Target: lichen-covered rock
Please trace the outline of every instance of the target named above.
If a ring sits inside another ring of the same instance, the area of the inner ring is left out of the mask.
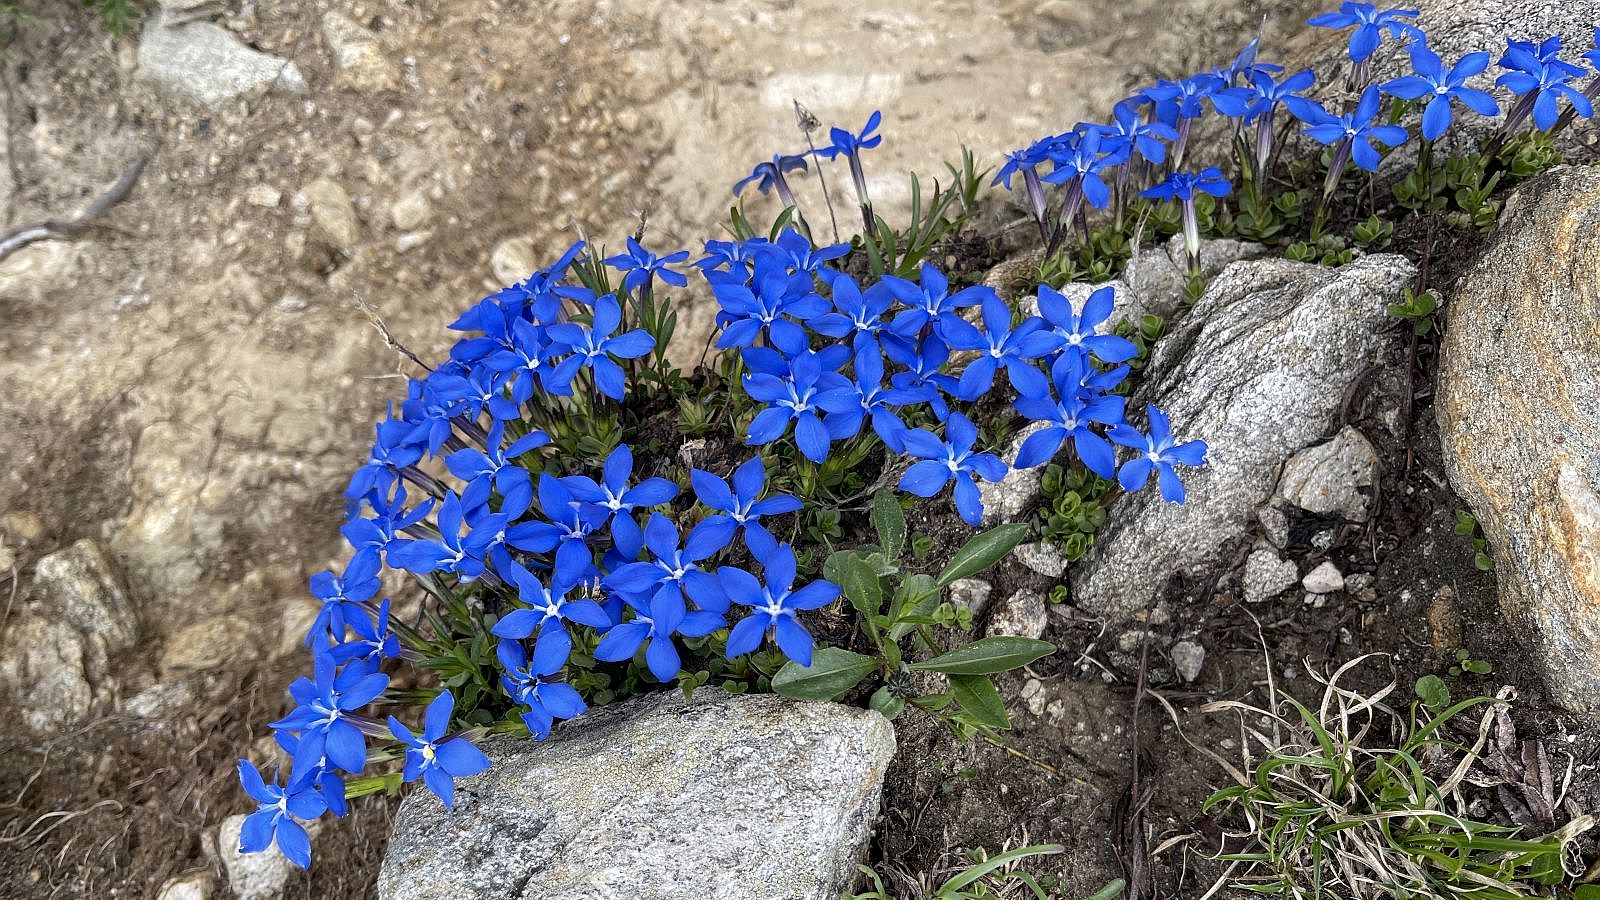
[[[1522,187],[1511,199],[1492,243],[1450,295],[1436,397],[1447,475],[1479,520],[1494,556],[1500,606],[1539,661],[1554,699],[1571,709],[1600,713],[1600,168],[1561,168]]]
[[[677,692],[662,692],[594,711],[562,727],[547,742],[505,741],[485,746],[495,765],[481,775],[458,782],[454,812],[425,791],[414,792],[401,807],[378,882],[383,900],[495,900],[647,898],[654,900],[835,900],[851,888],[876,815],[884,774],[895,747],[893,727],[876,712],[765,695],[737,696],[702,688],[688,701]]]
[[[1242,575],[1243,599],[1248,603],[1264,602],[1280,595],[1297,581],[1298,572],[1294,562],[1280,558],[1276,552],[1269,548],[1259,548],[1250,553],[1246,560]]]
[[[1036,591],[1024,589],[1017,591],[996,606],[990,615],[986,630],[987,636],[1012,636],[1039,639],[1047,628],[1048,618],[1046,599]]]
[[[1386,338],[1378,332],[1388,304],[1398,302],[1415,269],[1405,258],[1376,254],[1336,269],[1280,260],[1239,261],[1221,272],[1195,306],[1157,346],[1131,407],[1153,405],[1165,411],[1179,440],[1204,439],[1209,446],[1208,466],[1183,472],[1189,491],[1186,505],[1165,503],[1153,487],[1124,497],[1082,563],[1074,585],[1075,602],[1094,613],[1116,620],[1150,604],[1171,574],[1216,564],[1219,548],[1244,534],[1256,510],[1273,494],[1280,466],[1295,452],[1330,433],[1349,381],[1378,356]]]

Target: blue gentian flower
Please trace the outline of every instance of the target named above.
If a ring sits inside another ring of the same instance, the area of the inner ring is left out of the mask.
[[[1088,361],[1083,355],[1064,353],[1052,368],[1052,378],[1059,400],[1048,398],[1020,398],[1014,402],[1015,408],[1030,419],[1049,424],[1025,439],[1013,464],[1016,469],[1032,468],[1053,458],[1067,438],[1072,438],[1075,453],[1088,469],[1104,478],[1113,478],[1116,466],[1115,452],[1110,443],[1092,429],[1094,425],[1115,426],[1124,422],[1125,399],[1086,388],[1084,382],[1088,369]]]
[[[948,346],[938,334],[929,334],[915,345],[896,341],[885,342],[884,349],[890,360],[906,368],[891,375],[891,383],[895,388],[912,392],[927,403],[940,421],[944,421],[950,412],[941,394],[956,396],[958,389],[958,380],[943,371],[950,354]]]
[[[387,687],[389,679],[362,660],[352,661],[336,672],[336,664],[332,656],[325,652],[315,653],[313,663],[314,679],[300,678],[290,685],[289,692],[298,705],[289,715],[270,726],[275,729],[300,732],[300,739],[295,758],[296,767],[303,770],[325,758],[333,765],[350,773],[359,773],[366,763],[365,739],[355,717],[357,711],[375,700]]]
[[[1076,140],[1050,157],[1056,168],[1042,179],[1047,182],[1066,185],[1059,221],[1062,228],[1069,228],[1077,219],[1082,202],[1086,200],[1094,209],[1105,209],[1110,205],[1111,190],[1099,173],[1103,170],[1126,162],[1134,144],[1113,136],[1110,146],[1102,153],[1102,145],[1107,142],[1101,131],[1095,128],[1085,130]]]
[[[1182,503],[1185,498],[1184,488],[1174,469],[1175,464],[1194,466],[1204,465],[1207,448],[1204,441],[1196,440],[1174,445],[1169,420],[1160,409],[1152,406],[1147,409],[1150,432],[1147,436],[1128,424],[1112,427],[1108,435],[1113,442],[1139,451],[1139,456],[1124,463],[1116,475],[1123,490],[1135,491],[1146,484],[1152,471],[1156,472],[1162,497],[1169,502]]]
[[[309,579],[309,590],[322,604],[304,640],[304,644],[309,647],[325,645],[330,638],[334,641],[343,640],[349,619],[362,616],[361,604],[375,595],[381,586],[378,576],[381,564],[375,555],[357,553],[347,564],[341,576],[335,576],[329,571],[320,572]]]
[[[493,489],[505,494],[519,486],[525,489],[531,485],[531,477],[527,469],[511,461],[550,442],[549,435],[535,428],[505,447],[505,421],[496,419],[490,427],[485,449],[465,448],[449,454],[444,461],[448,470],[466,483],[460,493],[462,505],[471,510],[489,502]]]
[[[450,691],[443,691],[426,708],[423,734],[418,736],[392,715],[387,718],[390,731],[396,739],[407,746],[402,778],[407,784],[420,778],[449,810],[453,807],[454,779],[478,774],[491,766],[490,760],[474,745],[463,736],[447,737],[455,701]]]
[[[791,372],[787,379],[761,372],[744,376],[742,387],[749,396],[768,405],[751,421],[746,442],[754,447],[772,442],[787,433],[790,423],[794,422],[796,445],[805,457],[817,463],[824,461],[833,438],[820,416],[820,412],[842,412],[856,406],[856,397],[848,380],[834,371],[825,371],[820,358],[807,352],[793,360]]]
[[[1198,271],[1200,237],[1196,206],[1197,195],[1202,193],[1217,197],[1225,196],[1231,192],[1231,186],[1217,167],[1208,167],[1197,173],[1181,172],[1170,173],[1163,181],[1140,193],[1141,197],[1153,199],[1174,200],[1180,203],[1185,247],[1192,273]]]
[[[737,197],[750,183],[756,183],[758,190],[765,195],[775,188],[785,207],[792,207],[797,205],[785,174],[795,171],[807,171],[806,154],[794,154],[790,155],[778,154],[773,157],[771,161],[757,164],[751,174],[734,185],[733,194]]]
[[[685,593],[700,609],[720,614],[727,612],[728,601],[715,578],[699,568],[698,563],[712,556],[727,546],[731,536],[724,528],[693,527],[681,550],[679,546],[679,530],[669,519],[656,512],[649,519],[644,530],[645,544],[653,556],[651,560],[623,565],[610,572],[603,581],[606,586],[628,598],[669,595],[678,596],[680,609]]]
[[[387,556],[389,565],[418,575],[441,571],[453,573],[463,582],[474,580],[486,571],[484,561],[489,545],[496,537],[492,529],[481,531],[470,529],[464,533],[465,507],[458,494],[447,492],[435,518],[440,539],[399,540],[391,543]]]
[[[1125,100],[1117,103],[1113,109],[1112,123],[1101,127],[1109,134],[1113,134],[1129,142],[1142,158],[1155,166],[1165,163],[1168,143],[1176,140],[1178,136],[1176,129],[1159,121],[1146,121],[1133,102]]]
[[[535,638],[533,665],[538,672],[557,672],[566,662],[571,652],[572,640],[565,623],[571,621],[602,631],[614,624],[604,610],[591,598],[568,599],[575,586],[573,582],[561,578],[563,573],[556,572],[549,588],[523,566],[513,561],[500,574],[516,587],[518,599],[527,606],[514,609],[502,617],[491,630],[494,635],[506,639]]]
[[[520,419],[521,409],[540,389],[557,396],[569,396],[571,376],[582,362],[574,357],[557,360],[564,347],[550,344],[546,327],[519,318],[512,326],[512,347],[493,353],[483,361],[486,366],[509,377],[510,396],[491,400],[490,411],[496,419]]]
[[[347,624],[356,637],[332,647],[328,651],[337,663],[343,664],[355,659],[366,659],[374,656],[381,660],[399,656],[401,651],[396,634],[390,629],[390,601],[386,598],[380,602],[376,615],[372,618],[364,614],[348,617]]]
[[[803,666],[811,666],[814,642],[812,636],[796,619],[796,611],[817,609],[832,603],[840,594],[839,586],[824,580],[813,581],[796,590],[791,590],[797,572],[795,555],[790,544],[782,544],[759,559],[764,569],[765,584],[745,570],[731,567],[721,567],[717,574],[725,591],[733,601],[753,608],[751,613],[734,624],[728,636],[726,651],[729,660],[757,650],[765,635],[772,634],[780,650],[790,659]]]
[[[1579,116],[1592,117],[1595,111],[1590,99],[1570,84],[1571,80],[1582,75],[1583,69],[1555,58],[1561,47],[1561,36],[1555,36],[1537,47],[1528,42],[1508,41],[1508,49],[1497,64],[1510,71],[1496,79],[1496,84],[1509,90],[1520,99],[1506,116],[1504,131],[1509,134],[1531,113],[1536,129],[1545,132],[1555,125],[1560,115],[1559,98],[1565,97]]]
[[[542,740],[548,737],[555,719],[571,719],[586,711],[587,707],[578,691],[563,681],[546,680],[558,670],[543,671],[532,666],[520,641],[506,640],[498,644],[497,657],[505,674],[501,675],[501,684],[515,702],[528,708],[520,717],[535,739]]]
[[[1288,107],[1293,115],[1300,104],[1312,104],[1301,95],[1315,83],[1315,74],[1310,70],[1303,70],[1279,82],[1263,70],[1252,73],[1247,87],[1219,93],[1213,100],[1213,104],[1226,115],[1240,117],[1245,125],[1254,125],[1255,160],[1257,172],[1265,172],[1270,162],[1275,139],[1275,125],[1276,111],[1280,105]]]
[[[1006,153],[1006,161],[990,184],[1004,183],[1007,190],[1012,190],[1011,180],[1014,175],[1020,173],[1023,177],[1031,211],[1046,241],[1050,239],[1047,204],[1041,179],[1036,167],[1049,159],[1050,154],[1061,140],[1060,136],[1052,136],[1037,140],[1027,148]]]
[[[752,346],[763,334],[775,342],[789,345],[806,343],[805,329],[790,319],[813,319],[828,312],[831,304],[815,292],[815,285],[809,273],[791,271],[780,261],[765,257],[756,260],[753,277],[747,282],[736,274],[706,273],[706,280],[711,286],[720,308],[718,320],[723,330],[716,343],[718,349]]]
[[[755,558],[760,559],[771,553],[777,546],[777,541],[760,521],[761,517],[785,514],[800,510],[804,505],[796,498],[785,493],[763,498],[765,487],[765,467],[760,457],[752,457],[733,471],[731,489],[728,482],[704,470],[691,469],[690,478],[694,492],[701,503],[717,513],[706,518],[696,527],[723,546],[731,542],[736,533],[742,529],[744,542]]]
[[[917,282],[886,274],[880,281],[894,297],[908,308],[898,313],[889,325],[890,332],[908,339],[916,339],[925,328],[951,316],[959,317],[957,310],[979,304],[986,295],[994,293],[993,289],[983,285],[971,285],[951,295],[947,278],[932,264],[925,262],[921,265]]]
[[[1120,363],[1136,357],[1138,351],[1134,344],[1126,339],[1110,334],[1100,334],[1096,331],[1113,313],[1115,300],[1114,291],[1110,285],[1094,290],[1084,302],[1082,314],[1078,314],[1065,296],[1046,285],[1040,284],[1037,294],[1037,304],[1041,315],[1063,341],[1062,348],[1093,353],[1097,358],[1110,363]]]
[[[398,470],[416,464],[423,456],[422,446],[407,439],[414,428],[411,423],[395,419],[391,417],[375,426],[376,438],[366,463],[354,473],[344,496],[353,500],[386,493],[396,480]]]
[[[1398,40],[1405,35],[1419,41],[1424,39],[1422,32],[1415,26],[1399,20],[1418,17],[1419,10],[1396,9],[1379,11],[1374,4],[1346,0],[1342,3],[1338,12],[1320,14],[1308,20],[1308,25],[1339,30],[1353,27],[1357,30],[1351,35],[1348,51],[1349,59],[1358,63],[1368,60],[1377,49],[1386,30],[1392,39]]]
[[[531,521],[518,523],[510,527],[505,536],[505,542],[516,549],[537,553],[556,552],[556,567],[563,570],[577,571],[587,566],[592,557],[586,543],[588,537],[605,518],[605,514],[579,501],[564,482],[548,473],[541,473],[538,486],[539,505],[546,521]]]
[[[672,639],[673,634],[682,634],[687,637],[703,637],[725,626],[723,615],[707,610],[688,611],[682,594],[676,590],[662,590],[654,593],[648,600],[628,599],[628,605],[636,612],[633,618],[610,629],[600,640],[593,654],[598,661],[617,662],[631,658],[642,644],[648,643],[645,653],[647,667],[657,680],[664,683],[672,681],[681,669],[681,659]],[[716,587],[717,593],[722,594],[720,583]],[[714,581],[714,577],[704,573],[699,573]]]
[[[241,784],[248,795],[260,804],[259,809],[245,818],[240,831],[239,853],[251,853],[263,851],[276,842],[279,849],[288,860],[304,870],[309,866],[311,859],[309,835],[297,819],[310,821],[320,817],[327,809],[326,801],[306,779],[293,779],[286,787],[265,783],[254,766],[241,758],[238,767]]]
[[[1333,116],[1316,104],[1301,104],[1293,108],[1297,116],[1308,124],[1303,133],[1320,143],[1335,146],[1334,156],[1324,188],[1324,194],[1330,194],[1337,185],[1346,163],[1352,159],[1360,169],[1375,172],[1381,160],[1380,152],[1371,144],[1374,140],[1391,147],[1404,143],[1409,135],[1403,127],[1378,123],[1377,117],[1382,103],[1378,86],[1369,86],[1364,90],[1356,107],[1342,116]]]
[[[689,258],[689,251],[679,251],[659,257],[645,250],[631,235],[626,241],[627,253],[605,258],[604,264],[625,274],[623,289],[632,292],[649,285],[652,277],[659,276],[665,283],[679,287],[687,286],[687,277],[666,267],[671,264],[681,263]]]
[[[824,246],[816,246],[791,226],[786,226],[774,242],[757,244],[765,248],[767,253],[780,254],[784,262],[794,271],[815,275],[825,282],[831,281],[831,275],[825,264],[847,254],[851,248],[849,243]]]
[[[1492,96],[1483,91],[1465,87],[1465,79],[1482,73],[1489,64],[1490,54],[1486,52],[1468,53],[1454,66],[1446,70],[1440,57],[1424,44],[1414,44],[1407,48],[1416,74],[1395,79],[1381,86],[1385,93],[1408,100],[1430,97],[1424,111],[1421,123],[1421,135],[1431,142],[1442,136],[1452,122],[1451,99],[1457,100],[1482,116],[1493,116],[1499,113],[1498,105]]]
[[[980,493],[973,475],[996,483],[1004,478],[1008,466],[993,454],[972,452],[977,436],[977,427],[961,413],[951,413],[945,423],[947,438],[942,439],[923,429],[907,431],[904,438],[906,452],[922,460],[909,468],[898,484],[899,489],[923,497],[932,497],[951,481],[955,481],[955,504],[962,519],[970,525],[981,525],[983,509]]]
[[[863,423],[870,422],[874,431],[889,449],[896,453],[903,452],[902,436],[906,429],[904,422],[894,413],[893,409],[923,401],[924,392],[883,386],[883,379],[885,371],[881,352],[877,346],[868,346],[856,354],[852,384],[858,406],[843,412],[828,413],[825,423],[831,436],[841,440],[859,433]]]
[[[862,291],[854,279],[841,274],[831,282],[834,310],[812,319],[807,323],[813,331],[834,338],[842,338],[854,334],[853,344],[858,352],[865,347],[876,346],[878,333],[884,326],[883,317],[895,299],[888,286],[881,281]]]
[[[570,322],[554,324],[548,327],[548,337],[571,350],[583,366],[591,370],[596,388],[605,396],[620,402],[624,398],[626,379],[624,371],[613,359],[634,359],[645,355],[655,348],[656,339],[643,329],[635,329],[619,335],[615,333],[621,323],[622,316],[620,304],[614,296],[608,294],[595,300],[591,327]]]
[[[881,111],[873,111],[864,128],[857,134],[838,127],[831,128],[830,133],[831,144],[816,151],[818,155],[831,160],[842,154],[847,159],[867,231],[875,231],[875,222],[860,159],[860,151],[878,146],[882,138],[875,133],[881,122]]]
[[[1247,84],[1258,74],[1269,76],[1284,71],[1281,65],[1259,62],[1258,57],[1261,38],[1260,32],[1246,44],[1228,67],[1212,72],[1223,80],[1226,85]]]
[[[1014,388],[1023,396],[1039,396],[1048,391],[1048,380],[1032,361],[1053,351],[1061,345],[1061,338],[1046,328],[1044,319],[1031,315],[1013,330],[1011,326],[1011,310],[996,294],[984,297],[981,307],[985,329],[981,330],[962,319],[953,316],[942,321],[946,340],[952,349],[979,350],[983,354],[967,365],[959,380],[956,396],[967,401],[975,400],[988,391],[998,368],[1004,367]]]
[[[626,445],[620,445],[607,456],[603,465],[601,482],[597,483],[586,476],[569,476],[562,481],[576,500],[587,505],[610,522],[610,531],[614,545],[622,556],[631,560],[637,557],[643,546],[643,535],[633,515],[635,509],[655,506],[670,502],[679,492],[678,486],[663,478],[651,477],[630,488],[634,459],[631,449]]]

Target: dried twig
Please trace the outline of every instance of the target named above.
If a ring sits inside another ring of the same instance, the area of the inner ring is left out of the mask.
[[[27,245],[43,240],[68,240],[77,238],[88,230],[96,219],[112,206],[127,198],[150,158],[148,155],[141,155],[132,162],[112,186],[89,206],[81,216],[71,220],[53,219],[17,226],[0,234],[0,262]]]
[[[433,371],[432,367],[423,362],[418,356],[402,344],[396,340],[377,310],[358,293],[352,290],[352,295],[358,308],[365,314],[369,321],[379,333],[383,341],[388,348],[402,355],[421,368],[429,372]]]

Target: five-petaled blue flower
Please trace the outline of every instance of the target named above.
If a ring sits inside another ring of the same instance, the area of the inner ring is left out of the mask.
[[[1047,327],[1046,323],[1040,316],[1030,316],[1015,328],[1011,327],[1011,310],[998,296],[991,293],[983,298],[981,309],[984,326],[982,331],[960,317],[952,316],[941,319],[941,327],[950,348],[980,351],[982,355],[967,365],[959,380],[956,395],[964,400],[976,400],[990,389],[997,369],[1004,367],[1014,388],[1023,396],[1039,396],[1048,391],[1048,381],[1033,361],[1053,351],[1062,344],[1062,339]]]
[[[1441,58],[1424,44],[1413,44],[1409,50],[1415,74],[1395,79],[1381,86],[1385,93],[1408,100],[1429,97],[1421,122],[1421,134],[1428,141],[1438,140],[1449,127],[1453,118],[1450,100],[1456,99],[1480,115],[1493,116],[1499,113],[1498,103],[1485,91],[1464,87],[1466,79],[1483,72],[1489,64],[1490,54],[1486,52],[1467,53],[1454,67],[1446,69]]]
[[[1185,498],[1184,488],[1174,469],[1174,464],[1197,466],[1204,465],[1207,448],[1204,441],[1194,440],[1174,445],[1168,418],[1158,407],[1150,406],[1147,410],[1150,430],[1148,436],[1129,425],[1114,426],[1107,435],[1116,443],[1139,451],[1140,455],[1124,463],[1116,475],[1123,490],[1132,491],[1144,487],[1153,470],[1157,475],[1161,494],[1168,502],[1183,503]]]
[[[955,481],[954,497],[958,512],[964,521],[975,526],[982,523],[983,507],[974,474],[992,483],[1004,479],[1007,465],[995,455],[972,450],[978,434],[976,425],[961,413],[951,413],[945,423],[946,438],[942,439],[923,429],[909,430],[904,437],[906,452],[923,460],[912,465],[899,482],[899,489],[924,497],[931,497],[940,492],[951,480]]]
[[[1351,60],[1358,63],[1367,60],[1377,49],[1386,30],[1393,40],[1408,36],[1415,40],[1423,40],[1422,32],[1415,26],[1400,20],[1419,16],[1419,10],[1392,9],[1379,11],[1374,4],[1346,0],[1341,5],[1339,11],[1317,15],[1307,21],[1312,26],[1341,30],[1352,27],[1356,28],[1350,39],[1348,53]]]
[[[1507,115],[1504,128],[1508,132],[1516,128],[1530,112],[1536,127],[1543,132],[1554,126],[1560,115],[1558,106],[1559,98],[1565,97],[1579,115],[1592,118],[1594,110],[1591,100],[1568,82],[1582,75],[1583,69],[1555,58],[1561,47],[1561,36],[1556,36],[1537,46],[1529,42],[1508,40],[1508,49],[1499,61],[1501,67],[1510,70],[1496,79],[1496,84],[1506,88],[1519,97],[1519,101]]]
[[[805,154],[777,154],[770,161],[757,164],[750,175],[739,181],[733,186],[733,195],[738,196],[748,184],[755,183],[761,194],[767,194],[776,187],[785,206],[795,206],[795,201],[786,177],[789,172],[807,170],[807,163]]]
[[[624,371],[613,359],[634,359],[649,353],[655,346],[656,340],[644,329],[635,329],[619,335],[615,334],[622,317],[620,304],[614,296],[608,294],[595,300],[591,327],[570,322],[554,324],[548,327],[549,338],[566,346],[593,374],[595,385],[603,395],[620,402],[624,397],[626,378]]]
[[[745,570],[732,567],[721,567],[716,574],[732,602],[752,607],[751,613],[734,624],[728,636],[726,652],[729,659],[750,653],[759,647],[765,635],[772,634],[785,656],[802,666],[812,665],[813,637],[795,618],[796,611],[818,609],[834,601],[840,594],[839,586],[824,580],[813,581],[796,590],[791,590],[796,574],[796,559],[790,544],[782,544],[763,556],[758,557],[764,568],[765,584]]]
[[[670,264],[680,263],[688,259],[689,251],[679,251],[659,257],[645,250],[631,235],[626,241],[627,253],[605,258],[604,264],[625,274],[624,290],[634,291],[648,284],[653,276],[659,276],[665,283],[680,287],[687,286],[687,277],[666,267]]]
[[[490,767],[490,760],[474,745],[463,736],[447,737],[455,701],[450,691],[443,691],[426,708],[423,732],[419,737],[392,715],[387,718],[392,735],[407,747],[402,778],[409,783],[420,777],[448,810],[453,807],[454,779],[477,774]]]
[[[691,470],[690,477],[694,492],[701,503],[717,512],[702,521],[696,529],[706,533],[721,546],[726,546],[741,528],[744,541],[754,557],[761,560],[777,547],[777,541],[760,521],[761,517],[785,514],[800,510],[803,505],[797,498],[785,493],[764,498],[766,475],[761,457],[752,457],[733,471],[731,490],[729,483],[707,471],[696,469]]]
[[[747,440],[751,446],[760,446],[782,437],[794,422],[796,445],[807,459],[819,463],[825,460],[833,437],[819,415],[823,412],[845,412],[856,405],[856,396],[848,380],[834,371],[825,371],[820,357],[808,351],[791,361],[790,376],[782,377],[762,372],[745,375],[742,388],[752,398],[767,404],[767,408],[758,413],[749,426]]]
[[[632,658],[642,644],[648,643],[645,649],[646,668],[661,682],[671,682],[681,669],[681,659],[671,637],[676,633],[689,637],[704,637],[725,626],[723,615],[707,610],[688,611],[681,592],[674,590],[658,590],[647,599],[628,599],[628,604],[635,612],[634,618],[613,627],[601,638],[594,652],[595,659],[616,662]],[[723,593],[719,583],[717,593]]]
[[[389,677],[378,672],[373,660],[353,660],[337,672],[335,659],[325,651],[314,655],[314,679],[302,677],[290,685],[289,692],[299,705],[288,716],[270,725],[275,729],[299,732],[300,738],[295,758],[296,767],[302,771],[318,764],[325,758],[332,765],[351,773],[359,773],[366,764],[366,745],[361,729],[354,718],[356,711],[374,701],[387,688]]]
[[[570,476],[562,480],[572,497],[610,522],[610,532],[615,548],[625,558],[631,560],[637,557],[643,546],[643,535],[633,514],[634,509],[651,507],[670,502],[679,492],[678,486],[663,478],[651,477],[629,487],[635,460],[628,445],[620,445],[607,456],[603,465],[601,482],[597,483],[587,476]]]
[[[513,700],[527,708],[520,717],[535,739],[542,740],[548,736],[555,719],[570,719],[585,712],[587,707],[580,694],[570,684],[549,678],[560,668],[541,670],[531,663],[520,641],[504,640],[497,646],[497,657],[505,673],[501,677],[501,683]]]
[[[276,842],[283,855],[298,867],[304,869],[309,866],[311,858],[309,835],[298,820],[314,820],[327,811],[327,803],[306,777],[292,778],[286,787],[265,783],[254,766],[241,758],[238,767],[241,784],[248,795],[260,804],[259,809],[246,817],[241,826],[238,851],[242,853],[261,852]]]

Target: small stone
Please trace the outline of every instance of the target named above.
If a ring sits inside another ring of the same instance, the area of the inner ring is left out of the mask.
[[[403,234],[396,238],[394,247],[398,253],[406,253],[426,243],[432,236],[432,231],[422,231]]]
[[[402,231],[413,231],[422,226],[428,219],[431,213],[431,205],[425,194],[420,191],[413,191],[397,199],[391,206],[391,218],[396,228]]]
[[[13,551],[2,543],[0,543],[0,576],[6,576],[16,567],[16,558]]]
[[[1352,573],[1344,577],[1344,586],[1346,591],[1353,592],[1357,592],[1362,591],[1370,587],[1375,583],[1375,579],[1373,575],[1369,573]]]
[[[328,178],[320,178],[304,186],[302,192],[313,220],[333,245],[342,250],[347,250],[355,245],[359,237],[359,220],[348,195],[338,183]]]
[[[396,68],[385,57],[374,34],[357,22],[338,12],[330,12],[323,18],[323,36],[334,56],[339,73],[337,84],[363,91],[378,91],[398,89],[398,74]]]
[[[525,279],[539,267],[535,258],[533,238],[527,234],[504,239],[493,249],[490,260],[490,266],[496,280],[503,285],[512,285]]]
[[[1296,453],[1285,465],[1279,484],[1279,494],[1297,507],[1322,515],[1337,514],[1356,523],[1369,520],[1369,494],[1378,477],[1379,460],[1370,442],[1355,427],[1346,425],[1332,440]]]
[[[83,635],[64,623],[34,616],[27,616],[8,626],[5,636],[8,647],[20,648],[20,652],[9,651],[0,656],[0,687],[6,688],[20,708],[20,720],[29,730],[42,733],[69,727],[90,717],[96,697],[85,668],[85,655],[93,649]]]
[[[271,185],[263,183],[257,183],[244,192],[244,200],[252,205],[264,208],[276,208],[281,203],[282,191]]]
[[[1275,551],[1265,548],[1254,550],[1247,558],[1243,573],[1243,590],[1245,603],[1257,603],[1267,601],[1280,595],[1298,581],[1298,572],[1294,563],[1280,558]]]
[[[103,639],[108,650],[114,652],[133,646],[138,640],[139,626],[132,603],[103,551],[93,540],[83,539],[64,550],[42,557],[36,565],[33,594],[37,599],[43,614],[83,632]]]
[[[283,855],[275,844],[260,852],[244,854],[239,852],[240,831],[246,815],[236,814],[224,820],[218,830],[216,842],[217,854],[223,863],[235,900],[281,900],[289,880],[300,870]],[[317,819],[305,824],[307,831],[314,839],[323,819]]]
[[[128,700],[123,706],[123,711],[131,715],[148,719],[158,719],[169,718],[191,704],[195,698],[194,688],[186,682],[168,682],[154,685],[140,692]]]
[[[155,900],[210,900],[213,894],[214,882],[210,872],[198,872],[171,878],[161,888]]]
[[[1051,578],[1059,578],[1065,571],[1069,561],[1052,545],[1043,542],[1018,545],[1012,552],[1013,557],[1029,569],[1041,575]]]
[[[1342,590],[1345,586],[1345,579],[1337,567],[1330,561],[1325,561],[1308,572],[1302,580],[1302,587],[1307,591],[1314,594],[1328,594]]]
[[[1174,644],[1170,652],[1171,659],[1179,677],[1185,682],[1192,683],[1199,679],[1204,663],[1206,652],[1203,646],[1189,640],[1183,640]]]
[[[252,623],[238,616],[223,616],[199,620],[182,628],[168,638],[160,663],[160,670],[165,678],[180,673],[218,668],[253,658],[256,647],[249,637],[255,632]]]
[[[1257,516],[1262,528],[1262,532],[1267,541],[1280,550],[1287,545],[1289,537],[1289,520],[1284,510],[1277,505],[1269,504],[1258,509]]]
[[[1020,692],[1020,697],[1031,714],[1037,717],[1043,715],[1046,707],[1047,699],[1043,684],[1039,679],[1029,678],[1024,684]]]
[[[990,616],[986,630],[987,636],[1016,636],[1037,639],[1044,633],[1048,620],[1047,604],[1045,598],[1036,591],[1024,589],[1016,592],[995,607]]]
[[[949,602],[958,607],[963,607],[970,610],[975,619],[981,617],[987,608],[993,588],[992,584],[986,580],[975,578],[965,578],[952,581],[948,587],[949,595]]]
[[[1146,633],[1145,629],[1131,629],[1123,631],[1118,637],[1117,642],[1117,649],[1123,653],[1133,653],[1139,649],[1143,643]]]

